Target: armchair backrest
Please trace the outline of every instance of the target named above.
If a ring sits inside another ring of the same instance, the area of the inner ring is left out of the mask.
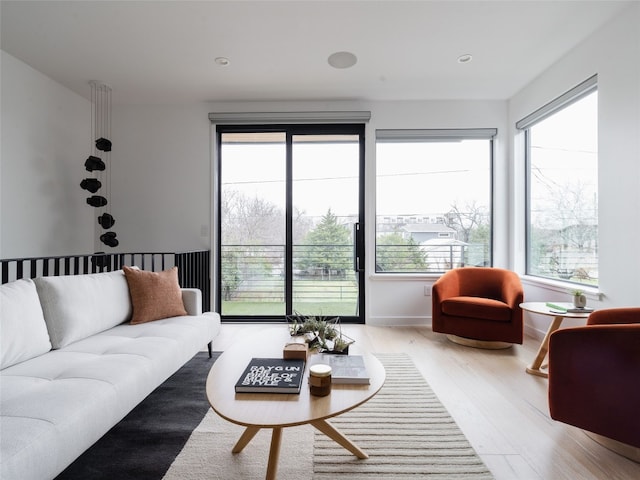
[[[510,304],[519,304],[523,299],[522,286],[519,278],[516,273],[505,269],[486,267],[462,267],[451,271],[457,278],[459,286],[459,295],[481,297],[504,301]]]
[[[613,308],[598,310],[594,311],[588,318],[587,323],[589,325],[620,324],[625,324],[640,323],[640,307],[623,307],[621,308]]]

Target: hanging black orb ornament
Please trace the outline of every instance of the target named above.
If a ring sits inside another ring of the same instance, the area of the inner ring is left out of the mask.
[[[109,140],[105,138],[101,137],[102,138],[97,139],[95,143],[97,149],[102,151],[109,152],[112,150],[112,142]]]
[[[80,185],[82,189],[86,190],[92,193],[96,193],[101,187],[102,186],[101,182],[97,179],[90,178],[87,178],[83,179]]]
[[[86,199],[87,203],[88,204],[94,207],[100,207],[104,206],[108,203],[106,197],[94,195]]]
[[[104,162],[98,157],[93,156],[89,156],[85,162],[85,167],[87,171],[91,172],[96,170],[99,171],[104,171],[106,167]]]
[[[115,220],[112,215],[109,214],[109,213],[105,213],[98,217],[98,223],[104,228],[102,229],[107,229],[111,228],[114,224]]]
[[[119,245],[119,242],[116,237],[116,233],[109,231],[111,232],[107,232],[100,236],[100,240],[106,245],[113,248]]]

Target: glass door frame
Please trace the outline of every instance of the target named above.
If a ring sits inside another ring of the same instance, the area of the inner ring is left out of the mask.
[[[365,237],[364,232],[365,204],[365,123],[338,123],[336,124],[280,124],[258,125],[216,125],[217,171],[216,216],[217,245],[212,248],[216,255],[215,269],[216,281],[212,283],[217,286],[215,311],[220,312],[222,321],[245,322],[286,322],[286,315],[292,314],[293,296],[293,171],[293,137],[303,135],[357,135],[359,139],[358,180],[358,221],[353,228],[354,266],[358,288],[357,315],[351,316],[340,315],[341,323],[365,323]],[[226,133],[266,133],[269,132],[286,132],[286,174],[285,251],[285,315],[222,315],[222,226],[222,135]]]

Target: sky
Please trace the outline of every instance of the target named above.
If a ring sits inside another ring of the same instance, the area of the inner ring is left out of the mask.
[[[460,142],[378,143],[375,151],[376,185],[376,212],[378,216],[419,214],[426,215],[444,214],[455,204],[461,208],[475,200],[478,205],[490,206],[490,152],[488,140],[467,140]],[[569,188],[583,189],[587,198],[593,199],[597,191],[597,121],[593,113],[597,108],[597,92],[584,98],[532,127],[532,198],[535,205],[553,205],[558,191]],[[309,216],[319,218],[330,209],[338,216],[355,216],[358,211],[358,146],[356,142],[297,142],[294,136],[293,161],[293,191],[294,205]],[[259,196],[285,210],[286,151],[283,141],[279,143],[223,143],[222,164],[223,188],[235,189],[250,197]]]
[[[598,135],[597,110],[597,91],[531,127],[531,204],[533,225],[549,228],[563,228],[567,221],[574,223],[576,219],[564,212],[558,212],[558,207],[568,210],[576,210],[579,216],[588,216],[590,222],[597,223]]]
[[[341,215],[358,215],[358,144],[304,144],[294,145],[293,180],[293,191],[294,205],[300,210],[304,210],[309,216],[322,217],[330,207],[333,213]],[[283,209],[285,205],[285,191],[286,161],[284,144],[241,145],[225,145],[222,155],[222,176],[224,188],[236,189],[251,197],[258,195]]]
[[[450,144],[381,144],[377,150],[378,199],[377,210],[379,215],[424,213],[423,214],[443,213],[449,210],[452,200],[461,202],[480,197],[488,199],[489,183],[489,143],[473,141]],[[294,205],[311,216],[323,216],[330,207],[336,215],[356,215],[358,210],[358,146],[354,144],[304,144],[293,148]],[[284,145],[244,145],[227,145],[223,151],[222,174],[224,187],[235,189],[249,196],[259,195],[284,209],[284,198],[285,159]]]

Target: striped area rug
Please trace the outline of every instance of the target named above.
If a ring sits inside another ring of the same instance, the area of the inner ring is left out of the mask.
[[[401,354],[376,354],[385,367],[387,374],[385,386],[372,399],[348,413],[333,418],[329,421],[369,455],[368,459],[360,460],[309,425],[284,429],[277,476],[278,480],[392,480],[407,479],[486,480],[494,479],[454,421],[432,391],[409,357]],[[192,435],[163,478],[167,480],[239,480],[265,478],[271,433],[269,429],[261,431],[240,454],[232,454],[231,449],[245,428],[226,421],[210,410]]]
[[[348,413],[331,419],[332,424],[370,456],[365,460],[358,459],[320,432],[315,432],[313,462],[314,480],[360,480],[385,479],[389,480],[406,479],[489,480],[493,477],[452,418],[436,396],[408,356],[403,354],[376,354],[384,366],[387,374],[385,385],[377,395],[364,404]]]

